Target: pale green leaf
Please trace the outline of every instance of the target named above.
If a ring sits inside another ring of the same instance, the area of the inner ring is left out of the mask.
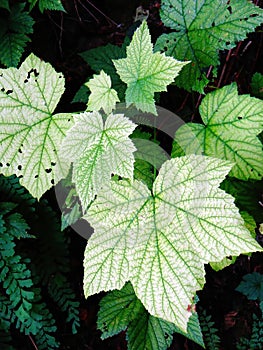
[[[128,283],[120,290],[115,290],[107,294],[100,302],[100,309],[98,313],[98,327],[102,332],[101,338],[104,339],[117,334],[122,331],[127,330],[127,334],[128,350],[165,350],[171,345],[173,332],[174,333],[178,332],[202,346],[203,346],[202,336],[197,313],[194,313],[190,318],[187,328],[187,333],[183,332],[171,323],[150,315],[136,296],[130,283]]]
[[[87,243],[84,262],[84,291],[86,296],[105,290],[121,289],[127,281],[131,281],[136,294],[151,315],[173,323],[185,333],[187,329],[187,323],[192,313],[187,310],[196,291],[203,287],[205,280],[204,264],[213,261],[218,261],[226,256],[262,250],[243,224],[243,220],[234,204],[234,198],[217,187],[230,169],[229,162],[209,157],[191,155],[166,161],[163,165],[153,185],[152,193],[142,182],[113,181],[98,194],[96,199],[87,212],[85,217],[93,227],[95,231]]]
[[[92,111],[98,111],[102,108],[107,115],[115,108],[116,104],[119,100],[117,93],[114,89],[111,88],[111,78],[102,70],[99,75],[94,75],[93,79],[90,79],[85,85],[90,89],[91,93],[89,97],[88,103],[87,110]]]
[[[167,85],[171,84],[182,68],[182,67],[189,62],[179,62],[171,57],[167,57],[159,52],[153,54],[153,46],[151,42],[151,37],[145,20],[135,32],[131,42],[127,49],[127,57],[113,61],[121,80],[127,84],[127,88],[125,98],[127,105],[134,104],[139,109],[145,112],[149,112],[157,114],[154,99],[154,93],[157,92],[167,91],[166,89]]]
[[[164,34],[159,37],[156,44],[156,49],[163,51],[179,60],[190,60],[192,63],[183,68],[181,73],[176,80],[177,85],[189,91],[194,90],[202,92],[208,81],[206,76],[207,68],[211,65],[216,68],[219,64],[219,50],[228,50],[234,47],[238,41],[244,40],[247,34],[252,31],[263,22],[263,10],[246,0],[231,0],[231,2],[224,0],[162,0],[161,11],[161,18],[164,25],[175,30],[168,34]]]
[[[69,166],[68,162],[64,162],[58,158],[58,150],[67,131],[73,123],[71,114],[52,114],[64,90],[64,79],[62,73],[56,73],[50,64],[44,62],[32,54],[23,62],[19,69],[14,68],[0,69],[0,153],[1,157],[0,170],[5,176],[16,174],[20,179],[20,183],[29,190],[33,196],[39,198],[54,184],[67,175]]]
[[[214,269],[212,270],[218,271],[224,269],[224,268],[233,264],[236,262],[237,256],[230,256],[223,258],[221,261],[217,262],[210,262],[210,266]],[[255,230],[256,228],[256,224],[252,216],[247,213],[248,212],[242,211],[240,213],[244,221],[244,224],[246,228],[247,228],[251,235],[251,237],[256,238],[256,234]],[[252,254],[248,253],[246,255],[250,256]]]
[[[61,157],[69,162],[73,162],[73,174],[72,181],[75,183],[77,192],[80,198],[84,211],[100,189],[111,180],[111,175],[115,174],[125,178],[133,179],[133,168],[134,158],[133,153],[136,149],[128,136],[132,133],[136,126],[127,118],[120,114],[110,114],[104,123],[102,116],[97,112],[90,113],[84,112],[77,117],[75,125],[70,130],[62,145],[61,152]]]
[[[124,100],[124,96],[126,88],[126,86],[121,80],[119,76],[116,72],[115,65],[114,67],[113,60],[115,59],[124,58],[126,53],[126,47],[130,40],[126,38],[122,46],[120,47],[115,45],[109,44],[105,46],[101,46],[81,53],[80,55],[90,66],[97,74],[102,70],[111,77],[113,88],[117,91],[122,102]]]
[[[216,262],[210,262],[210,266],[211,266],[213,270],[218,271],[219,271],[230,265],[234,264],[237,258],[236,256],[226,257],[221,260],[222,261]]]
[[[195,123],[188,123],[180,127],[176,133],[175,138],[175,143],[178,143],[186,154],[192,153],[208,155],[228,160],[235,164],[230,172],[230,176],[245,180],[252,179],[258,180],[262,178],[263,172],[263,156],[262,145],[257,136],[263,129],[263,101],[251,97],[247,95],[238,95],[236,84],[231,84],[207,95],[203,100],[199,109],[204,125]]]

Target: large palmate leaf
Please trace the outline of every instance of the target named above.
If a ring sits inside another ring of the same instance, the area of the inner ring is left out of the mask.
[[[219,184],[230,169],[229,162],[209,157],[191,155],[166,161],[162,166],[150,192],[144,184],[135,180],[132,184],[128,181],[111,182],[110,186],[104,188],[90,207],[85,217],[93,227],[95,231],[88,242],[84,262],[84,291],[86,296],[105,290],[121,289],[127,281],[131,281],[136,294],[151,315],[173,323],[183,331],[187,332],[187,323],[191,314],[188,310],[196,291],[204,286],[204,264],[211,261],[220,261],[223,257],[261,249],[245,227],[244,222],[235,206],[233,197],[218,188]]]
[[[204,125],[195,123],[188,123],[180,127],[175,135],[174,150],[173,156],[178,154],[178,143],[182,150],[187,154],[192,153],[203,154],[229,160],[235,164],[231,170],[230,175],[243,180],[252,179],[261,179],[263,174],[263,156],[262,145],[257,136],[263,129],[263,101],[251,97],[247,95],[239,96],[236,84],[232,84],[207,95],[203,100],[199,109]]]
[[[96,75],[85,84],[92,91],[89,97],[88,106],[88,110],[93,111],[98,111],[102,108],[107,115],[114,109],[116,104],[119,100],[117,93],[114,89],[111,88],[111,78],[102,70],[99,75]]]
[[[167,57],[159,52],[153,54],[153,46],[151,42],[151,37],[145,20],[140,26],[135,32],[131,42],[127,49],[127,57],[113,61],[121,80],[127,84],[127,89],[125,95],[125,99],[128,106],[133,103],[139,109],[145,112],[151,112],[157,115],[154,99],[154,93],[157,92],[166,91],[166,86],[173,82],[175,78],[179,73],[183,66],[189,62],[180,62],[171,57]]]
[[[150,315],[136,296],[130,283],[127,283],[120,291],[116,290],[109,293],[100,301],[100,309],[98,313],[98,327],[102,332],[101,338],[104,339],[119,333],[120,332],[127,329],[128,350],[165,350],[171,345],[173,333],[178,332],[184,335],[190,339],[203,346],[202,336],[197,313],[194,313],[189,320],[187,329],[187,333],[182,332],[174,324],[155,317]]]
[[[237,42],[243,40],[246,36],[246,34],[252,31],[263,22],[263,10],[257,7],[247,0],[209,0],[162,0],[161,13],[161,19],[165,25],[175,30],[175,31],[168,34],[164,34],[159,37],[156,44],[156,49],[164,51],[169,55],[181,60],[189,60],[193,62],[182,69],[182,72],[176,80],[177,85],[189,91],[194,90],[202,92],[208,81],[206,77],[206,68],[211,65],[217,67],[219,63],[219,50],[230,49],[234,47]]]
[[[110,114],[104,123],[102,116],[97,112],[90,113],[84,112],[77,117],[75,125],[73,126],[64,140],[62,147],[62,152],[61,156],[69,162],[73,162],[73,174],[72,178],[84,210],[94,198],[100,188],[111,180],[111,175],[115,174],[125,178],[133,179],[133,168],[134,158],[133,153],[136,149],[128,136],[132,133],[136,126],[127,118],[120,114]]]
[[[15,173],[20,179],[20,183],[27,188],[33,196],[39,198],[54,184],[58,182],[61,178],[66,176],[69,167],[68,163],[58,159],[57,151],[66,132],[73,123],[71,114],[52,114],[64,90],[64,79],[61,73],[56,73],[49,63],[45,63],[35,56],[32,53],[23,63],[19,69],[14,68],[0,69],[0,154],[1,158],[0,169],[1,173],[7,176]]]
[[[30,40],[28,34],[31,34],[33,31],[33,27],[34,21],[27,11],[24,10],[25,4],[21,3],[17,3],[12,6],[8,15],[2,18],[0,17],[1,28],[0,29],[0,62],[6,66],[10,67],[13,66],[17,66],[19,62],[23,52],[26,45]]]

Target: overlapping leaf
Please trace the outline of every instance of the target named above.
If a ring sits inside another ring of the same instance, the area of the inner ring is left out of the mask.
[[[61,156],[69,162],[73,162],[73,174],[72,178],[81,201],[84,211],[102,186],[108,183],[111,179],[111,175],[115,174],[125,178],[133,179],[133,168],[134,158],[133,153],[136,149],[128,136],[132,133],[136,126],[127,118],[120,114],[110,114],[104,123],[102,116],[97,112],[90,113],[86,112],[79,115],[74,126],[70,130],[63,143]]]
[[[175,30],[174,32],[168,34],[164,34],[159,37],[156,44],[156,49],[164,51],[169,55],[181,60],[190,60],[192,63],[183,68],[182,72],[176,80],[177,85],[189,91],[194,90],[202,92],[208,81],[206,75],[207,67],[212,66],[217,67],[219,63],[219,50],[230,49],[234,47],[238,41],[245,39],[247,33],[252,31],[263,22],[263,10],[257,7],[249,1],[245,0],[213,0],[202,0],[197,2],[196,0],[163,0],[161,8],[161,19],[165,25]]]
[[[102,70],[111,77],[113,87],[118,93],[121,101],[123,101],[126,88],[125,84],[121,80],[119,76],[116,72],[113,62],[114,59],[118,59],[126,57],[125,56],[127,43],[128,44],[130,40],[126,38],[122,46],[120,47],[115,45],[109,44],[105,46],[101,46],[81,53],[80,55],[90,66],[97,74]]]
[[[32,54],[24,62],[19,69],[14,68],[0,69],[0,152],[1,156],[0,171],[6,176],[16,174],[20,179],[20,183],[27,188],[33,196],[39,198],[54,184],[67,174],[69,166],[68,162],[64,162],[58,158],[57,153],[66,132],[73,123],[71,114],[52,114],[64,90],[64,79],[61,73],[56,73],[49,63],[45,63]]]
[[[114,109],[116,104],[119,100],[117,93],[114,89],[111,88],[111,78],[102,70],[99,75],[96,75],[85,84],[92,91],[89,97],[88,106],[88,110],[93,111],[98,111],[102,108],[107,115]]]
[[[190,318],[187,329],[187,333],[182,332],[173,324],[150,315],[145,309],[142,304],[137,298],[130,283],[127,283],[120,291],[116,290],[107,294],[100,302],[100,309],[98,313],[98,327],[102,332],[102,340],[118,333],[126,329],[127,331],[128,350],[165,350],[171,345],[173,333],[177,332],[181,333],[190,339],[203,346],[202,334],[200,328],[197,314],[195,312]]]
[[[84,289],[86,296],[105,290],[121,289],[127,281],[131,281],[136,294],[151,315],[173,323],[186,333],[189,318],[191,314],[188,310],[196,291],[204,285],[204,264],[210,261],[218,261],[227,256],[261,249],[246,228],[232,197],[217,187],[230,169],[229,162],[209,157],[191,155],[166,161],[163,165],[153,185],[152,193],[142,182],[112,181],[109,187],[103,189],[89,209],[85,217],[96,230],[88,242],[85,254],[84,267]]]
[[[180,62],[171,57],[167,57],[159,52],[153,54],[153,47],[146,21],[143,21],[140,27],[135,32],[131,42],[127,49],[127,56],[128,57],[113,61],[121,80],[127,84],[127,89],[125,94],[125,98],[127,105],[134,104],[139,109],[145,112],[149,112],[157,114],[154,99],[154,93],[159,92],[166,91],[167,85],[171,84],[179,73],[183,66],[189,62]]]
[[[0,30],[0,62],[8,67],[14,66],[15,68],[19,62],[23,52],[26,45],[30,40],[28,34],[31,34],[33,31],[33,27],[34,21],[27,11],[24,10],[25,4],[17,3],[11,7],[9,15],[4,18],[0,18],[1,27]]]
[[[174,155],[178,155],[178,144],[186,154],[194,153],[207,155],[229,160],[235,164],[230,172],[230,176],[245,180],[250,179],[261,179],[263,175],[263,156],[262,145],[257,136],[263,129],[263,101],[251,97],[247,95],[238,95],[236,84],[232,84],[207,95],[203,100],[200,106],[200,112],[204,125],[195,123],[188,123],[180,127],[176,133],[175,138],[175,150]]]

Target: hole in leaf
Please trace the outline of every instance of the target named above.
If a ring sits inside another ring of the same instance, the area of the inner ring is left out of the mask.
[[[240,116],[238,116],[238,119],[241,120],[243,118]]]
[[[55,182],[53,178],[51,181],[52,186],[53,185],[54,185]]]
[[[260,15],[258,14],[251,14],[250,17],[258,17]]]
[[[23,175],[21,175],[17,178],[23,178]]]
[[[253,170],[255,169],[251,168],[250,171],[253,172]]]
[[[4,92],[6,90],[3,88],[1,88],[1,91]]]
[[[172,9],[174,7],[171,5],[169,5],[169,8]]]
[[[24,83],[27,83],[28,81],[28,79],[26,79],[25,78]]]
[[[18,170],[22,170],[22,165],[18,165],[17,169],[18,167]]]
[[[10,163],[6,163],[6,166],[9,167],[10,165]]]
[[[18,151],[20,153],[22,153],[22,151],[20,147]]]
[[[228,41],[227,40],[226,45],[230,45],[230,42]]]
[[[40,175],[35,175],[34,179],[35,178],[38,178],[39,176]]]
[[[51,166],[55,166],[57,164],[55,162],[51,162]]]
[[[3,165],[4,164],[0,163],[0,167],[3,167]]]
[[[46,174],[47,173],[51,173],[52,169],[50,167],[49,169],[45,169]]]
[[[215,26],[215,22],[213,20],[212,25],[213,28]]]
[[[14,91],[12,90],[7,90],[6,93],[8,95],[12,93]]]
[[[228,6],[227,9],[228,10],[231,15],[232,13],[232,7],[230,6]]]
[[[165,45],[164,50],[165,51],[169,50],[168,49]]]
[[[164,335],[165,339],[168,339],[169,336],[166,332]]]

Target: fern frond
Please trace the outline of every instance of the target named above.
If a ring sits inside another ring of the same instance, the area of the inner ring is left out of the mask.
[[[69,283],[66,279],[62,274],[56,274],[52,281],[48,284],[48,291],[50,296],[56,303],[59,307],[61,311],[67,313],[67,317],[66,322],[72,322],[72,330],[73,334],[77,333],[77,329],[80,325],[79,314],[79,302],[76,301],[76,296]]]
[[[205,345],[207,350],[220,350],[220,339],[218,335],[218,330],[215,326],[214,320],[213,322],[212,320],[212,316],[207,314],[206,310],[202,309],[201,308],[199,315],[199,319],[202,332]]]

